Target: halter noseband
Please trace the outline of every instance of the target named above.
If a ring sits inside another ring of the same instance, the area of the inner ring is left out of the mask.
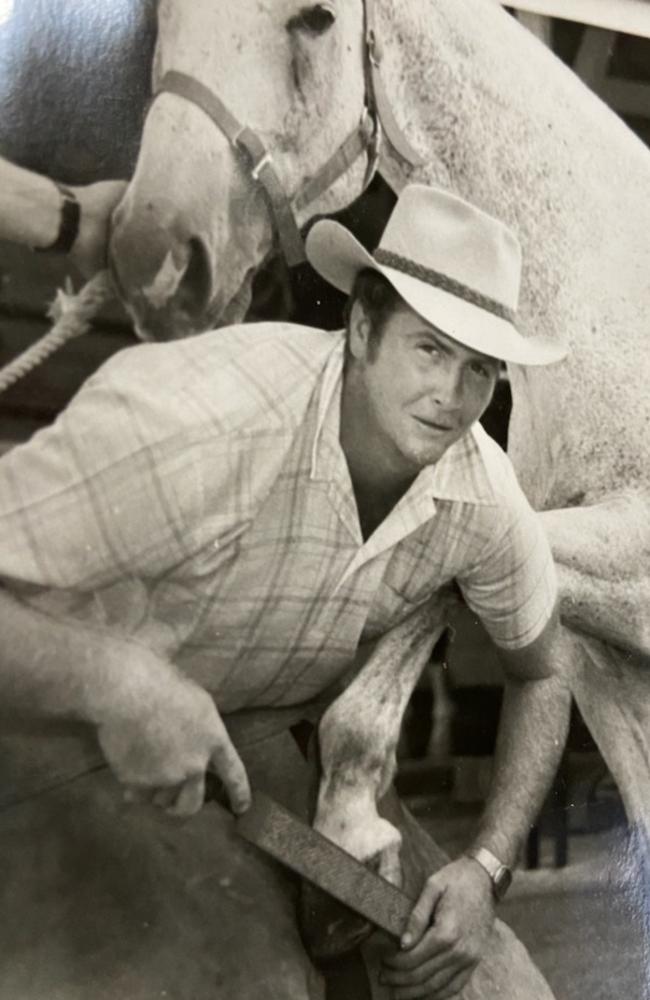
[[[293,266],[305,261],[304,243],[294,214],[311,204],[343,176],[362,153],[368,154],[368,163],[363,185],[365,191],[377,168],[382,134],[399,155],[414,167],[423,161],[414,151],[396,123],[380,74],[381,50],[378,42],[374,18],[374,0],[363,0],[364,14],[364,70],[366,89],[364,109],[359,123],[313,178],[306,180],[292,200],[287,194],[276,170],[272,155],[257,133],[241,123],[215,93],[192,76],[173,70],[167,72],[156,89],[154,98],[165,92],[179,96],[201,109],[224,135],[235,150],[243,155],[252,178],[265,193],[287,264]]]

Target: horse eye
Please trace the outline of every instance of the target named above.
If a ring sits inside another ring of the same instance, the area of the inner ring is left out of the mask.
[[[332,10],[323,4],[318,4],[311,7],[305,7],[288,22],[287,27],[288,31],[301,30],[313,35],[320,35],[325,33],[335,22],[335,16]]]

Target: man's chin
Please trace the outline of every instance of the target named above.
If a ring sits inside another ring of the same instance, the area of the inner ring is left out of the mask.
[[[448,449],[458,440],[461,435],[456,432],[438,432],[434,434],[426,435],[426,439],[419,442],[410,449],[410,453],[413,459],[417,464],[421,468],[434,464],[439,461]]]
[[[435,449],[431,449],[422,457],[421,468],[424,468],[428,466],[435,465],[443,456],[447,450],[447,447],[442,447]]]

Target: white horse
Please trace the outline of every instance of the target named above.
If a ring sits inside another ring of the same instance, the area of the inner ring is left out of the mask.
[[[424,162],[414,168],[385,142],[380,171],[397,191],[409,180],[432,182],[454,190],[511,224],[524,246],[525,271],[520,313],[522,332],[570,343],[568,360],[547,370],[510,369],[514,403],[509,435],[511,456],[530,501],[542,514],[559,568],[564,622],[571,630],[564,653],[577,699],[623,791],[630,819],[647,827],[650,783],[646,721],[650,704],[650,618],[648,452],[650,354],[645,347],[646,305],[649,299],[650,212],[645,195],[650,177],[649,151],[554,56],[495,4],[481,0],[375,0],[372,9],[382,79],[398,123]],[[147,119],[139,163],[114,229],[113,258],[127,300],[141,325],[163,335],[202,327],[217,316],[240,317],[253,269],[272,248],[275,227],[263,195],[225,134],[188,98],[165,91],[155,101]],[[359,119],[368,85],[362,0],[330,0],[317,4],[241,2],[230,19],[222,6],[197,1],[190,10],[178,0],[161,0],[154,81],[173,69],[193,76],[220,98],[242,123],[258,130],[274,158],[277,174],[289,198],[314,174]],[[326,194],[296,213],[300,224],[315,212],[328,212],[358,191],[365,163],[359,157]],[[622,174],[625,182],[613,188],[611,179]]]

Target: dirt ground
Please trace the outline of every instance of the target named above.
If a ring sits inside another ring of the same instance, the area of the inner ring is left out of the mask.
[[[546,977],[558,1000],[643,1000],[643,947],[640,920],[623,896],[605,892],[582,891],[533,895],[504,902],[501,915],[526,945],[535,961]]]
[[[621,861],[626,831],[620,822],[613,822],[606,830],[583,830],[569,835],[569,865],[561,870],[553,867],[553,845],[549,838],[541,838],[541,868],[534,871],[517,870],[511,892],[499,907],[499,915],[519,936],[546,977],[558,1000],[649,1000],[650,990],[644,991],[644,979],[650,983],[648,959],[644,958],[642,914],[634,903],[632,887],[622,879]],[[439,797],[428,802],[416,799],[410,803],[412,810],[451,855],[459,853],[470,839],[477,813],[470,807],[461,807],[449,798]]]

